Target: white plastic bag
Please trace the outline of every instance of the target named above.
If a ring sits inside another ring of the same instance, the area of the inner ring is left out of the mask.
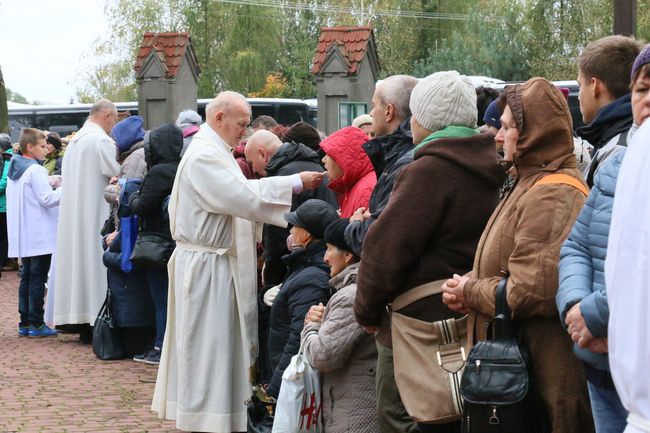
[[[289,364],[283,373],[281,386],[277,402],[272,433],[323,433],[321,392],[319,375],[310,365],[301,347],[300,352],[292,358]]]

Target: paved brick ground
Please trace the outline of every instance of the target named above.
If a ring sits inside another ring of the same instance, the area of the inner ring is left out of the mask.
[[[130,360],[118,361],[100,361],[94,355],[90,346],[79,343],[77,336],[66,334],[48,338],[18,337],[17,289],[18,279],[15,272],[2,274],[0,281],[0,432],[53,433],[108,432],[112,433],[177,432],[173,422],[160,420],[149,410],[156,377],[156,367],[140,364]]]

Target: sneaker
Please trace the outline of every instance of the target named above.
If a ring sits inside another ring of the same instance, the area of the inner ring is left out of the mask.
[[[28,336],[28,333],[29,327],[25,326],[19,326],[19,328],[18,335],[21,337]]]
[[[146,357],[144,358],[143,362],[150,365],[157,365],[160,363],[161,351],[160,349],[155,349],[154,347],[154,349],[150,351]]]
[[[161,353],[160,349],[154,348],[144,354],[134,356],[133,361],[145,363],[151,365],[158,365],[160,362],[160,357]]]
[[[134,361],[139,362],[144,362],[144,360],[148,355],[151,350],[148,351],[141,354],[135,355],[133,358]]]
[[[28,330],[28,337],[44,337],[55,336],[58,334],[56,330],[50,328],[44,324],[39,327],[30,326]]]

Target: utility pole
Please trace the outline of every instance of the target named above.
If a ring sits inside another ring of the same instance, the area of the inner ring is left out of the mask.
[[[628,36],[636,36],[636,30],[637,0],[613,0],[614,18],[614,24],[613,33]]]

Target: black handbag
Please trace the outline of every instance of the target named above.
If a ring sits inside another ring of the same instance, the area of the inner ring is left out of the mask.
[[[477,343],[470,352],[466,366],[461,379],[460,392],[464,402],[462,422],[462,433],[545,433],[550,431],[541,401],[532,388],[530,373],[530,357],[526,347],[519,343],[506,298],[507,277],[501,280],[496,291],[496,315],[491,324],[491,336],[488,340]]]
[[[121,359],[125,357],[122,341],[117,326],[115,325],[111,310],[112,306],[111,290],[107,289],[106,298],[98,314],[93,327],[92,343],[93,351],[98,358],[102,360],[110,360]]]
[[[111,214],[105,221],[100,232],[100,233],[103,237],[108,235],[116,230],[115,221],[114,217]]]
[[[270,413],[268,408],[269,404],[262,401],[258,396],[258,391],[256,390],[252,395],[250,400],[246,401],[247,409],[247,433],[272,433],[273,422],[274,418]]]
[[[135,266],[141,269],[165,269],[175,247],[175,241],[170,237],[161,233],[150,231],[141,231],[137,236],[130,258],[131,263]]]

